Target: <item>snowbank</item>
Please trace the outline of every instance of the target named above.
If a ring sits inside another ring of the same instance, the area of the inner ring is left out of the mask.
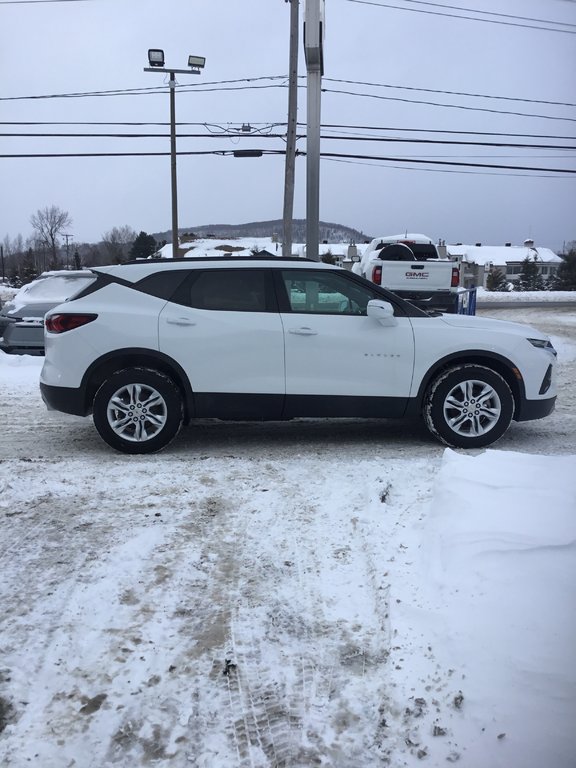
[[[477,299],[478,303],[487,302],[557,302],[574,302],[576,305],[576,291],[516,291],[504,292],[488,291],[483,288],[477,288]]]
[[[408,662],[406,671],[396,672],[406,694],[414,690],[423,701],[421,722],[410,739],[440,764],[440,730],[451,734],[454,750],[443,757],[454,761],[459,754],[465,766],[540,768],[544,766],[571,767],[576,751],[576,605],[573,598],[576,579],[576,456],[551,457],[492,451],[473,457],[446,450],[428,513],[412,539],[419,550],[408,578],[394,580],[396,601],[391,600],[394,641]],[[452,701],[449,716],[444,705]]]

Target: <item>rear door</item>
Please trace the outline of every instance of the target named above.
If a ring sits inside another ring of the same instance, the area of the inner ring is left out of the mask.
[[[281,414],[285,389],[284,344],[282,323],[277,308],[269,270],[258,268],[216,268],[195,270],[164,308],[159,316],[159,334],[160,350],[179,362],[186,372],[193,390],[197,416],[212,416],[222,418],[277,418]]]

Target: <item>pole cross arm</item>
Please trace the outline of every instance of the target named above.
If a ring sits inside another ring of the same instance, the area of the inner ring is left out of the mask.
[[[196,68],[184,69],[171,69],[155,67],[147,67],[142,71],[149,72],[159,72],[171,74],[194,74],[201,75],[201,69]]]

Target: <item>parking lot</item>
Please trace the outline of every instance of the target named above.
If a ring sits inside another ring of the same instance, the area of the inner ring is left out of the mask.
[[[417,764],[426,757],[433,766],[460,760],[469,768],[491,765],[536,766],[549,745],[523,733],[524,746],[500,736],[511,724],[484,721],[492,736],[488,747],[474,730],[457,702],[468,695],[462,671],[423,637],[401,638],[394,633],[407,624],[405,614],[395,623],[395,606],[408,599],[412,564],[418,560],[418,537],[435,494],[435,480],[445,461],[445,452],[420,423],[391,421],[302,421],[268,424],[206,422],[186,428],[165,452],[147,457],[117,455],[99,439],[90,421],[45,411],[37,386],[41,360],[24,357],[1,361],[0,551],[2,613],[0,687],[0,754],[7,765],[76,766],[192,765],[213,768],[329,765],[343,768]],[[560,394],[556,411],[545,420],[513,425],[494,450],[566,458],[576,456],[576,315],[571,309],[492,310],[491,315],[530,322],[552,335],[560,351]],[[564,768],[562,749],[572,746],[560,737],[549,764]],[[486,763],[474,762],[479,754],[492,756]]]

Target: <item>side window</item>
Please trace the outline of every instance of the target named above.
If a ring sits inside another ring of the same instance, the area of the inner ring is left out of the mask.
[[[198,309],[228,311],[261,312],[267,312],[266,271],[257,269],[217,269],[215,270],[195,270],[191,280],[184,285],[184,290],[179,292],[179,302]]]
[[[189,272],[181,270],[163,270],[146,277],[137,282],[135,286],[140,291],[159,298],[169,300],[182,282]]]
[[[282,275],[291,311],[301,313],[351,315],[366,315],[368,301],[378,296],[370,290],[336,273],[310,271],[312,270],[284,270]]]

